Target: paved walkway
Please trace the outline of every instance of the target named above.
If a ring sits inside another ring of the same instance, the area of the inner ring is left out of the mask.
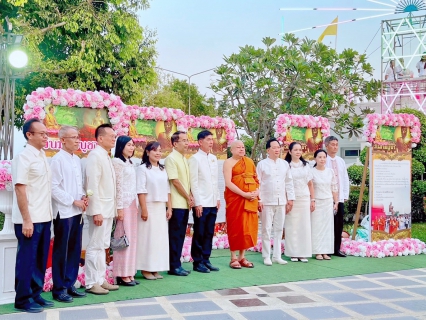
[[[143,299],[70,308],[54,309],[37,314],[14,314],[0,316],[0,320],[57,320],[122,319],[201,319],[206,320],[245,319],[253,320],[286,319],[395,319],[426,319],[426,268],[393,272],[308,281],[295,282],[272,285],[248,287]]]

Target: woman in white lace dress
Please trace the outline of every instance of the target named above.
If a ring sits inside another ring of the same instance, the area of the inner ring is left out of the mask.
[[[328,254],[334,253],[334,217],[333,213],[337,211],[338,201],[338,188],[336,179],[333,170],[329,168],[326,168],[327,154],[325,150],[317,150],[314,154],[314,156],[316,163],[312,171],[313,177],[313,183],[316,201],[315,210],[311,215],[312,245],[312,252],[316,257],[317,260],[331,260],[330,256]]]
[[[136,272],[136,255],[137,233],[137,218],[138,212],[137,205],[136,182],[136,175],[134,167],[130,159],[134,154],[135,146],[133,140],[127,136],[121,136],[117,138],[114,158],[112,161],[116,176],[117,211],[118,217],[114,237],[121,237],[123,234],[123,227],[130,244],[127,248],[113,252],[113,276],[117,278],[117,285],[133,286],[140,283],[134,280],[134,276]]]
[[[315,208],[315,199],[312,180],[312,174],[311,169],[307,161],[302,158],[302,148],[299,142],[292,142],[289,146],[289,150],[285,159],[290,165],[296,199],[293,202],[293,207],[291,211],[287,213],[285,220],[285,255],[291,257],[291,261],[295,262],[299,261],[304,262],[309,262],[306,258],[312,256],[311,237],[311,229],[310,214]]]
[[[139,230],[138,240],[137,269],[142,271],[144,278],[150,280],[162,279],[163,277],[157,272],[169,270],[169,254],[168,221],[172,215],[171,199],[170,194],[170,186],[167,173],[164,166],[160,162],[162,155],[161,147],[159,142],[150,142],[145,148],[142,158],[142,163],[137,169],[137,192],[141,209],[141,216],[137,222]]]

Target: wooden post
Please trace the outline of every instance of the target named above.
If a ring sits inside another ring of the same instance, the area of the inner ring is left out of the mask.
[[[367,147],[367,151],[364,166],[362,180],[360,188],[360,192],[359,197],[356,214],[355,217],[355,221],[352,234],[352,240],[355,240],[360,214],[365,187],[367,172],[369,164],[369,161],[370,147]]]

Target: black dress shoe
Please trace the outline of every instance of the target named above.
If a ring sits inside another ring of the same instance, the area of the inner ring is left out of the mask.
[[[133,280],[131,281],[127,281],[127,282],[122,279],[121,277],[117,277],[117,283],[118,285],[129,286],[135,286],[136,284]]]
[[[185,272],[189,274],[191,273],[191,270],[187,270],[182,268],[182,266],[179,267],[180,270]]]
[[[57,302],[69,303],[73,302],[73,300],[72,296],[66,293],[62,293],[58,294],[52,294],[54,300],[59,301]]]
[[[43,312],[44,310],[44,308],[42,306],[35,302],[31,302],[33,303],[28,303],[19,306],[15,305],[15,308],[16,310],[30,313],[36,313]]]
[[[46,300],[44,299],[40,296],[36,298],[35,297],[34,301],[41,306],[45,308],[49,308],[54,306],[54,303],[51,301]]]
[[[193,270],[201,273],[210,273],[210,270],[202,263],[197,264],[199,265],[194,265],[193,268]]]
[[[219,271],[219,268],[218,267],[214,267],[209,261],[207,262],[203,262],[204,266],[205,266],[211,271]]]
[[[134,279],[133,282],[137,285],[141,284],[140,283],[140,282]]]
[[[336,256],[341,257],[346,257],[346,253],[345,255],[342,251],[337,251],[339,252],[333,254]]]
[[[184,270],[184,269],[180,267],[180,268],[173,269],[169,271],[168,272],[169,275],[182,276],[188,276],[189,273]]]
[[[68,289],[67,293],[72,297],[77,298],[82,298],[87,296],[88,295],[84,292],[82,292],[76,291],[78,290],[74,287],[70,288],[72,289]]]

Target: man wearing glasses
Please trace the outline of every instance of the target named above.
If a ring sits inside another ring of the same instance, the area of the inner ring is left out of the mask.
[[[52,203],[54,220],[53,221],[55,238],[54,240],[52,266],[53,287],[52,294],[53,298],[58,301],[68,303],[73,301],[73,297],[78,298],[86,296],[84,292],[78,292],[74,286],[77,279],[82,245],[82,214],[86,209],[88,201],[83,188],[83,178],[80,158],[74,154],[79,148],[80,137],[76,128],[69,126],[62,126],[59,131],[58,135],[62,144],[62,149],[53,157],[51,162],[52,178]]]
[[[53,307],[53,302],[47,301],[40,296],[43,288],[51,234],[50,230],[52,218],[51,179],[51,170],[47,161],[43,148],[46,144],[48,137],[46,128],[39,119],[34,118],[25,122],[23,126],[23,134],[28,143],[23,151],[14,158],[12,165],[12,178],[15,195],[13,199],[12,219],[18,242],[15,271],[15,288],[16,294],[14,307],[18,310],[33,313],[42,312],[45,307]]]
[[[180,260],[189,216],[189,208],[194,207],[194,200],[190,191],[190,179],[188,162],[184,155],[188,149],[188,137],[186,133],[181,131],[177,131],[172,135],[171,140],[173,147],[173,151],[169,154],[165,160],[165,166],[171,186],[172,216],[169,221],[169,260],[170,268],[168,273],[172,275],[181,276],[186,276],[191,272],[182,268]]]

